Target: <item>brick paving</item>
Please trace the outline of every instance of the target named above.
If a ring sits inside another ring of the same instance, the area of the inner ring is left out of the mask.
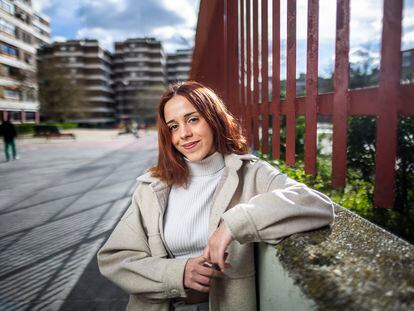
[[[127,300],[127,295],[100,276],[96,264],[96,253],[128,205],[135,185],[135,178],[156,161],[156,134],[150,131],[138,139],[128,135],[119,136],[113,131],[78,131],[76,140],[64,139],[20,139],[17,143],[20,160],[0,163],[0,310],[124,310]]]

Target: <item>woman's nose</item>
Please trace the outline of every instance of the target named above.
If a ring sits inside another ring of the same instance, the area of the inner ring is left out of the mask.
[[[183,140],[184,139],[191,136],[192,134],[191,130],[188,125],[184,125],[180,127],[180,136]]]

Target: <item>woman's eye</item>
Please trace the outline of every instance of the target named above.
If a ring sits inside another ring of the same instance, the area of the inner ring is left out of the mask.
[[[169,125],[169,129],[171,132],[177,129],[179,127],[176,125],[171,125],[170,127]]]
[[[200,119],[196,117],[192,117],[194,118],[191,118],[187,121],[190,123],[194,123],[198,121]]]

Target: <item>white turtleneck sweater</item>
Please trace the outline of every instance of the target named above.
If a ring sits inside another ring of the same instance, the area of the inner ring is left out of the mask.
[[[208,229],[209,219],[213,196],[224,168],[224,159],[222,154],[217,152],[200,161],[196,162],[187,161],[190,175],[190,181],[188,187],[173,186],[170,192],[168,203],[164,219],[164,235],[168,247],[176,258],[183,258],[196,257],[202,255],[203,250],[207,244],[208,238]]]

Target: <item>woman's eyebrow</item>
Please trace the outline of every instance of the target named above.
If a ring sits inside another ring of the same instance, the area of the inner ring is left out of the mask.
[[[184,115],[184,118],[188,118],[190,116],[195,113],[199,113],[196,111],[192,111],[194,112],[190,112]],[[173,119],[165,123],[167,124],[167,125],[173,122],[175,122],[175,120]]]

